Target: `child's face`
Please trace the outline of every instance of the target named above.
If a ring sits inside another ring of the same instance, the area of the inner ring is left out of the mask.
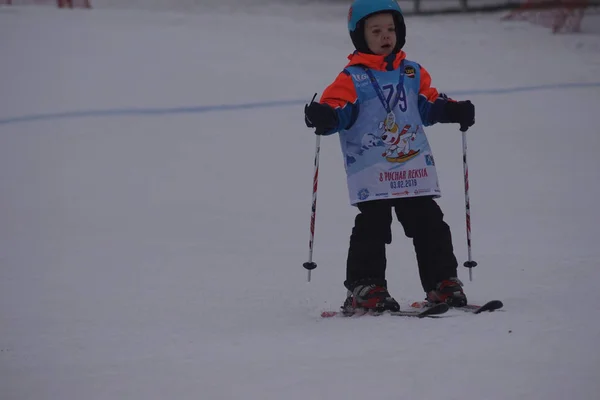
[[[365,22],[365,39],[369,48],[374,54],[381,55],[390,55],[396,44],[396,34],[393,16],[389,13],[382,13],[369,17]]]

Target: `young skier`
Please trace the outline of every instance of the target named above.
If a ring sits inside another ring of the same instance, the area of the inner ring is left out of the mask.
[[[406,236],[413,240],[422,285],[428,301],[434,303],[444,302],[457,307],[467,305],[467,300],[457,275],[457,260],[454,254],[450,229],[443,219],[443,213],[435,200],[440,194],[434,159],[423,128],[434,123],[458,123],[463,131],[474,124],[474,107],[470,101],[453,101],[432,87],[430,75],[420,64],[408,60],[403,50],[406,30],[402,11],[395,0],[354,0],[348,15],[348,28],[356,51],[348,57],[350,61],[330,86],[325,89],[320,101],[305,106],[305,123],[319,135],[328,135],[338,132],[344,157],[350,201],[359,210],[350,238],[345,285],[349,294],[341,309],[349,313],[357,308],[396,311],[400,309],[399,304],[388,292],[386,278],[386,245],[391,243],[392,209],[403,228]]]

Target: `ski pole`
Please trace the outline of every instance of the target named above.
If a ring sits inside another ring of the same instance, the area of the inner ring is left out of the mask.
[[[316,145],[314,163],[314,175],[313,179],[312,202],[311,212],[310,227],[309,253],[308,262],[303,263],[304,268],[308,269],[308,282],[312,281],[311,280],[311,271],[317,267],[316,263],[312,261],[313,257],[314,234],[315,230],[316,211],[317,193],[318,182],[319,162],[320,144],[320,140],[321,136],[317,134],[316,139]]]
[[[469,278],[472,282],[472,268],[476,267],[478,263],[472,260],[471,235],[470,211],[469,188],[467,154],[466,128],[461,128],[462,135],[463,153],[463,164],[464,182],[465,200],[466,222],[467,241],[468,255],[468,260],[464,264],[465,267],[469,268]]]
[[[311,271],[317,267],[317,264],[312,260],[313,256],[314,236],[315,229],[316,211],[318,180],[319,164],[320,142],[320,134],[316,134],[316,142],[314,162],[313,188],[312,193],[312,202],[311,213],[310,228],[309,251],[308,262],[303,263],[303,267],[308,270],[308,282],[311,282]],[[315,93],[310,103],[313,103],[318,93]],[[314,133],[320,133],[318,128]]]

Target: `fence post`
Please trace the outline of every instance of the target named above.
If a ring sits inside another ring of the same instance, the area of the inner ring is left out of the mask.
[[[418,14],[420,11],[420,0],[413,0],[414,6],[414,12]]]

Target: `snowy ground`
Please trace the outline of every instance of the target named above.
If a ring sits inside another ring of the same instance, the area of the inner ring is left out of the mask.
[[[156,13],[105,9],[65,12],[43,8],[0,8],[0,396],[3,400],[322,399],[593,400],[600,391],[600,295],[599,130],[596,118],[600,96],[600,37],[594,34],[552,35],[546,29],[519,22],[501,23],[497,15],[409,18],[407,53],[431,71],[436,87],[477,104],[477,123],[468,133],[474,258],[479,264],[470,283],[464,267],[459,270],[472,303],[500,297],[506,311],[474,317],[461,314],[438,320],[415,320],[390,317],[322,320],[319,311],[338,307],[343,300],[346,248],[355,210],[348,205],[342,161],[336,136],[322,140],[315,259],[319,266],[309,284],[302,263],[307,260],[314,137],[303,125],[302,105],[336,76],[352,48],[345,27],[346,6],[279,6],[275,17],[253,12]],[[443,192],[440,203],[453,230],[458,259],[466,260],[460,131],[448,125],[429,128]],[[388,257],[390,290],[403,306],[423,298],[411,245],[396,222]]]

